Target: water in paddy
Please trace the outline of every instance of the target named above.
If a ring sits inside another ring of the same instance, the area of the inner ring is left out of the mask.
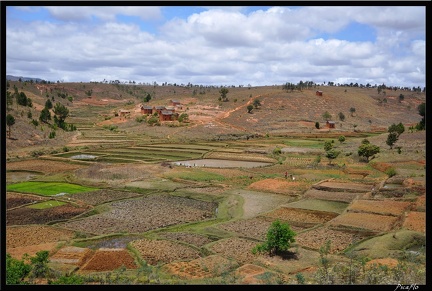
[[[243,161],[230,160],[210,159],[199,159],[195,160],[188,160],[172,162],[172,164],[177,166],[194,167],[202,167],[223,168],[250,168],[268,166],[273,164],[271,163],[265,162]]]

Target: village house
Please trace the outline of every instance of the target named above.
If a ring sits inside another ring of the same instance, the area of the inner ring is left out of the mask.
[[[316,91],[316,96],[322,96],[323,94],[323,92],[321,91]]]
[[[151,106],[141,106],[141,113],[144,114],[152,114],[153,110],[153,107]]]
[[[130,115],[131,111],[130,110],[120,109],[119,111],[119,115],[120,117],[124,117],[128,115]]]
[[[162,110],[160,115],[159,116],[160,121],[172,121],[178,119],[178,114],[170,110]]]
[[[326,124],[327,127],[330,128],[335,128],[335,122],[333,121],[327,121]]]

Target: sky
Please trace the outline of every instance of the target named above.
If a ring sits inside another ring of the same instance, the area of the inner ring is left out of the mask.
[[[200,6],[152,6],[139,5],[131,7],[121,6],[6,6],[6,75],[38,78],[55,82],[94,82],[118,80],[122,82],[183,84],[227,86],[259,86],[312,81],[318,84],[333,82],[337,84],[363,84],[411,87],[426,87],[426,6],[420,6]]]

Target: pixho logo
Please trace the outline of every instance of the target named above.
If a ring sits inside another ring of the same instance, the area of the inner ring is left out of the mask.
[[[416,290],[420,287],[415,284],[408,285],[404,285],[398,284],[394,291],[399,290],[405,290],[407,291]]]

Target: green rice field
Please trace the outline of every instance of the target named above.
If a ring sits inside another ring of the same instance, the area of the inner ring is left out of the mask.
[[[47,196],[51,196],[62,193],[75,194],[73,193],[87,192],[91,191],[98,190],[97,188],[83,186],[74,184],[58,182],[38,182],[33,181],[29,182],[22,182],[20,183],[7,185],[7,191],[11,191],[27,193],[33,193],[42,195]]]

